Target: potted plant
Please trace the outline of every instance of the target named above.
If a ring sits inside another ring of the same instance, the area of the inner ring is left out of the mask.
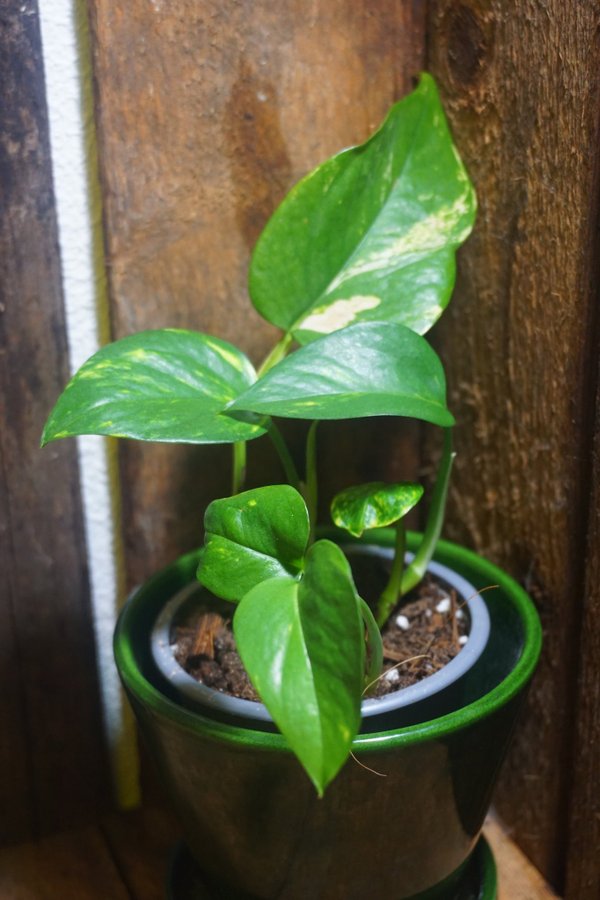
[[[156,576],[130,599],[117,628],[115,651],[122,680],[185,825],[188,843],[206,876],[245,895],[266,898],[462,897],[495,895],[492,868],[483,848],[473,855],[494,782],[525,689],[539,655],[540,627],[530,600],[508,576],[470,552],[439,540],[453,456],[443,366],[423,335],[447,306],[453,286],[456,250],[470,233],[475,215],[475,194],[452,141],[433,78],[423,74],[415,91],[393,107],[379,130],[365,144],[339,153],[302,180],[279,206],[257,243],[250,268],[250,295],[257,310],[284,333],[257,371],[240,350],[217,337],[176,329],[143,332],[105,346],[75,374],[47,421],[42,441],[90,433],[147,440],[232,444],[233,496],[213,501],[205,512],[205,544]],[[403,519],[424,493],[415,483],[351,485],[332,501],[334,530],[317,530],[317,422],[383,415],[413,417],[443,431],[443,450],[423,535],[407,533]],[[369,696],[382,684],[383,629],[406,630],[405,601],[427,575],[438,583],[428,590],[454,630],[455,655],[448,664],[409,687],[394,690],[405,658],[387,660],[384,699]],[[227,652],[238,653],[257,699],[235,698],[196,682],[177,662],[171,645],[175,627],[201,609],[195,632],[204,649],[195,656],[214,658],[215,621],[221,633],[233,621]],[[275,444],[288,481],[244,491],[246,444],[267,434]],[[305,468],[300,476],[275,420],[280,417],[309,420]],[[182,856],[173,875],[173,896],[204,896],[193,872],[183,876],[190,861]],[[366,564],[369,583],[356,580]]]

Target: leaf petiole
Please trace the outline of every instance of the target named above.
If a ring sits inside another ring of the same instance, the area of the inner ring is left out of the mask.
[[[265,358],[257,371],[257,376],[259,379],[278,363],[286,356],[291,344],[293,340],[293,336],[290,332],[286,332],[273,347]]]
[[[305,501],[308,509],[310,522],[310,533],[309,542],[311,545],[314,541],[317,515],[318,495],[318,485],[316,455],[316,437],[317,427],[319,423],[316,419],[311,424],[308,431],[306,445]]]
[[[236,442],[231,446],[233,447],[232,468],[232,495],[240,493],[244,486],[246,475],[246,458],[247,454],[246,447],[246,442]]]
[[[403,576],[406,541],[406,530],[403,519],[399,519],[395,525],[396,535],[394,556],[389,580],[380,597],[377,604],[377,625],[382,628],[401,595],[401,588]]]
[[[289,483],[297,490],[300,490],[300,482],[299,475],[286,443],[278,427],[272,419],[268,427],[268,433],[279,456]]]
[[[401,586],[401,594],[404,595],[418,584],[424,576],[428,565],[431,560],[441,533],[452,466],[455,455],[452,449],[452,429],[446,428],[444,435],[444,447],[433,492],[426,526],[421,543],[412,561],[405,570]]]

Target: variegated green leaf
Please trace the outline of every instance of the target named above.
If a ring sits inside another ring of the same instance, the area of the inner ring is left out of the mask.
[[[404,516],[421,500],[424,490],[420,484],[406,482],[391,484],[380,482],[372,482],[347,488],[335,496],[331,505],[331,513],[334,523],[357,537],[361,536],[365,530],[389,526]]]
[[[472,230],[476,208],[475,194],[452,140],[434,80],[424,73],[416,90],[392,108],[382,126],[365,144],[346,150],[330,159],[297,184],[271,218],[255,248],[250,269],[250,290],[254,305],[266,319],[291,333],[301,344],[355,322],[371,320],[399,322],[422,334],[436,321],[449,301],[455,278],[455,251]]]
[[[440,360],[424,338],[399,324],[370,322],[354,325],[325,336],[301,348],[272,368],[247,391],[233,402],[231,408],[290,418],[302,418],[311,420],[355,418],[382,415],[410,416],[442,426],[452,425],[454,420],[446,405],[445,377]]]
[[[73,377],[58,400],[46,424],[42,438],[42,445],[59,438],[84,434],[112,435],[149,441],[199,443],[228,443],[251,440],[266,432],[260,417],[250,414],[230,414],[224,409],[256,380],[255,370],[243,353],[228,342],[200,333],[176,328],[142,332],[107,345],[90,358]]]
[[[242,598],[234,617],[234,631],[239,652],[252,681],[276,723],[289,742],[320,794],[346,761],[360,723],[360,708],[364,677],[365,647],[360,600],[356,592],[349,565],[341,550],[333,543],[323,540],[313,544],[307,554],[305,572],[299,582],[289,578],[275,578],[258,585]]]
[[[303,557],[309,537],[309,523],[306,505],[301,495],[289,485],[273,485],[250,490],[228,498],[213,501],[206,510],[205,519],[206,536],[197,575],[200,581],[216,595],[230,601],[238,601],[254,586],[268,579],[279,576],[298,575],[303,566]]]

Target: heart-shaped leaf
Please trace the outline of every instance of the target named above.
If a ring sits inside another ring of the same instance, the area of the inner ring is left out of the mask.
[[[256,372],[242,352],[225,341],[196,332],[176,329],[163,329],[140,333],[109,344],[92,356],[77,372],[59,398],[46,424],[42,438],[42,445],[59,438],[83,434],[98,434],[152,441],[196,443],[228,443],[251,440],[266,432],[257,416],[233,416],[223,411],[225,407],[256,380]]]
[[[446,405],[445,377],[439,357],[423,338],[404,326],[393,323],[364,323],[352,326],[323,337],[300,349],[279,363],[231,404],[231,409],[247,410],[290,418],[317,419],[341,419],[385,415],[410,416],[442,426],[452,425],[454,420]]]
[[[255,587],[241,600],[234,617],[234,633],[241,658],[256,689],[321,795],[346,760],[360,723],[360,709],[364,672],[364,636],[360,607],[349,565],[341,550],[329,541],[319,541],[312,546],[307,554],[305,574],[299,582],[289,578],[276,578]]]
[[[219,597],[232,601],[238,601],[257,584],[278,576],[297,576],[303,567],[303,557],[309,537],[309,522],[307,508],[301,495],[289,485],[276,485],[250,490],[229,498],[213,501],[206,510],[205,519],[206,536],[197,575],[202,584]]]
[[[472,230],[476,208],[475,193],[453,143],[434,80],[424,73],[416,90],[393,107],[381,127],[366,143],[334,156],[297,184],[271,218],[255,248],[250,269],[250,290],[254,306],[267,320],[290,332],[301,344],[360,320],[397,321],[422,334],[436,321],[449,301],[455,278],[455,251]]]
[[[407,482],[391,484],[380,482],[372,482],[347,488],[336,495],[331,504],[332,519],[337,526],[346,530],[356,537],[360,537],[365,530],[388,526],[404,516],[418,503],[425,491],[421,485]]]

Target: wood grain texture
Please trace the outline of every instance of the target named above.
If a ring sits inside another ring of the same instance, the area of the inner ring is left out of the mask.
[[[34,0],[4,3],[0,15],[1,40],[0,71],[3,99],[0,117],[0,417],[0,555],[2,570],[0,628],[0,843],[72,825],[98,813],[106,787],[78,482],[76,451],[73,442],[39,451],[40,434],[46,416],[68,375],[68,370],[37,10]]]
[[[553,0],[509,4],[498,0],[433,0],[427,29],[431,69],[439,80],[456,138],[478,190],[480,209],[476,231],[461,255],[456,297],[436,336],[448,368],[452,407],[458,415],[457,460],[449,507],[449,535],[499,562],[528,587],[540,610],[545,636],[543,658],[496,797],[499,809],[519,844],[559,890],[563,884],[576,665],[584,580],[584,545],[589,500],[590,408],[597,357],[596,298],[591,282],[598,218],[597,184],[600,56],[598,3],[588,0],[572,5]]]
[[[258,363],[274,340],[275,330],[256,315],[247,301],[246,276],[250,250],[270,213],[296,179],[337,149],[365,138],[392,101],[407,90],[423,62],[425,4],[416,0],[379,0],[375,3],[334,0],[274,4],[264,0],[222,4],[210,0],[169,3],[132,0],[126,4],[88,0],[92,23],[100,147],[114,336],[150,327],[183,326],[214,333],[238,344]],[[184,549],[202,541],[202,509],[212,498],[229,493],[229,450],[129,445],[123,448],[124,517],[130,581],[137,581]],[[349,426],[335,456],[337,476],[347,486],[378,455],[371,427]],[[409,447],[404,477],[412,476],[414,440],[397,425],[382,424],[379,439],[398,461]],[[266,481],[273,456],[262,444],[250,445],[250,485]],[[292,425],[289,430],[296,453],[300,453],[303,431]],[[332,457],[331,441],[325,428],[323,454]]]
[[[590,515],[587,543],[586,576],[580,636],[575,738],[571,771],[572,781],[569,797],[567,876],[565,896],[570,900],[600,897],[600,389],[597,396],[596,431],[592,462]]]

